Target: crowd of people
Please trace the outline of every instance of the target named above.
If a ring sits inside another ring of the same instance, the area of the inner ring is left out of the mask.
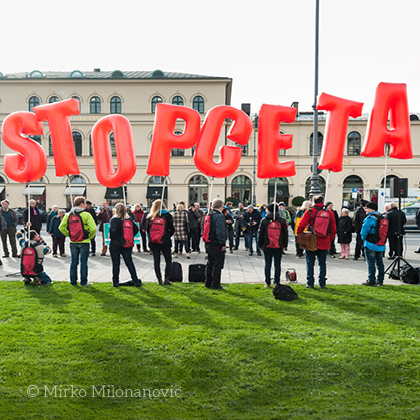
[[[402,255],[405,216],[395,203],[388,204],[384,213],[379,213],[377,203],[363,200],[354,215],[350,217],[350,210],[344,205],[339,216],[331,202],[324,203],[324,196],[314,196],[313,202],[305,200],[293,215],[284,203],[265,205],[255,208],[251,205],[246,207],[241,203],[233,211],[233,203],[215,199],[211,204],[208,214],[204,214],[198,202],[187,206],[181,200],[171,215],[162,200],[156,200],[148,211],[144,211],[141,205],[127,206],[119,202],[113,211],[105,201],[98,214],[84,197],[76,197],[70,213],[54,205],[48,216],[46,226],[47,233],[52,239],[52,251],[41,235],[42,225],[39,211],[33,199],[23,216],[26,229],[17,232],[17,216],[7,200],[2,201],[0,211],[0,225],[5,259],[9,257],[8,239],[14,257],[21,257],[22,272],[26,283],[42,284],[52,282],[43,267],[44,256],[51,252],[54,258],[66,258],[66,238],[69,238],[70,260],[70,284],[77,285],[79,280],[78,269],[80,264],[80,284],[84,286],[91,285],[88,281],[88,258],[96,256],[96,238],[97,230],[102,233],[102,245],[101,256],[106,256],[108,249],[104,225],[109,224],[109,251],[112,262],[112,283],[114,287],[125,286],[141,287],[133,261],[134,237],[139,234],[142,242],[137,244],[137,251],[153,254],[155,276],[159,285],[171,285],[172,259],[182,255],[184,249],[188,260],[192,252],[200,253],[200,241],[204,242],[207,258],[205,287],[222,290],[221,277],[226,251],[231,253],[240,249],[242,236],[244,240],[244,249],[251,255],[264,256],[265,287],[270,288],[272,282],[271,271],[274,260],[274,285],[280,284],[281,260],[288,246],[288,226],[296,236],[308,231],[316,236],[317,250],[306,249],[296,240],[296,258],[306,258],[306,287],[313,290],[315,284],[314,269],[316,258],[319,265],[319,288],[326,289],[327,255],[334,259],[337,253],[335,243],[336,236],[341,249],[340,259],[347,260],[350,256],[350,244],[356,232],[355,261],[363,256],[368,266],[368,280],[362,284],[370,286],[382,285],[384,280],[383,255],[387,246],[378,240],[380,219],[387,219],[387,237],[389,244],[389,260]],[[122,257],[131,276],[131,281],[119,283],[120,263]],[[160,267],[162,255],[166,263],[163,275]],[[22,248],[19,256],[16,244],[16,238]],[[29,260],[30,251],[34,255]],[[29,241],[24,238],[29,234]]]

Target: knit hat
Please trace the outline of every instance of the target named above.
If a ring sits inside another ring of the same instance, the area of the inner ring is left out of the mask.
[[[278,211],[278,206],[273,203],[272,203],[267,206],[267,210],[270,212],[274,212],[274,208],[276,205]]]
[[[378,204],[374,202],[368,202],[368,205],[367,203],[365,207],[364,205],[364,207],[377,211],[378,209]]]
[[[334,204],[331,202],[327,202],[325,206],[327,208],[330,204]]]
[[[361,201],[361,205],[364,207],[366,207],[366,206],[369,202],[369,201],[362,199]]]
[[[277,205],[281,206],[285,206],[286,208],[286,204],[283,202],[281,202]]]

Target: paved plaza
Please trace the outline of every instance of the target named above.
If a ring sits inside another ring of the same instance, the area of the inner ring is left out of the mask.
[[[254,253],[252,257],[244,250],[243,239],[241,239],[240,249],[232,254],[226,253],[225,267],[222,273],[222,283],[264,283],[264,257]],[[343,260],[327,257],[327,284],[359,284],[367,280],[367,269],[366,262],[361,258],[357,261],[352,261],[355,242],[354,236],[351,246],[351,256],[349,260]],[[89,281],[93,283],[98,282],[107,282],[112,283],[112,265],[109,250],[106,256],[101,257],[100,252],[102,245],[102,235],[99,231],[96,238],[98,252],[96,256],[89,258]],[[298,284],[306,283],[306,273],[305,258],[297,259],[295,255],[295,245],[293,236],[289,228],[289,244],[288,249],[282,259],[282,270],[281,281],[285,283],[285,272],[290,268],[296,269]],[[69,281],[69,274],[70,256],[68,239],[66,239],[66,258],[53,258],[51,254],[44,259],[44,270],[49,274],[53,281]],[[144,282],[156,282],[153,266],[153,257],[149,253],[139,252],[134,248],[133,257],[134,262],[139,278]],[[405,237],[405,259],[415,267],[420,267],[420,255],[413,252],[418,249],[420,242],[420,234],[416,232],[409,232]],[[16,258],[2,258],[3,265],[0,269],[0,280],[22,280],[20,273],[20,260]],[[201,243],[201,254],[192,253],[191,258],[187,259],[185,253],[174,260],[182,263],[184,282],[188,282],[188,264],[206,263],[203,243]],[[120,281],[130,280],[130,276],[122,259],[121,262]],[[389,279],[386,275],[384,284],[402,284],[398,281]],[[44,234],[44,238],[50,246],[51,238]],[[386,268],[392,262],[385,258],[384,262]],[[318,270],[316,266],[315,272],[317,285]],[[164,261],[162,256],[161,267],[164,271]],[[337,251],[341,248],[336,243]]]

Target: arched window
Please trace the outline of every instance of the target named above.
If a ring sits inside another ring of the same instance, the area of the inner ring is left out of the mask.
[[[121,98],[117,96],[115,96],[111,98],[110,105],[110,113],[113,114],[121,114]]]
[[[323,139],[323,134],[320,132],[318,132],[317,150],[316,155],[319,156],[320,156],[322,147]],[[313,132],[310,137],[310,155],[313,156]]]
[[[357,132],[354,131],[349,133],[347,137],[348,141],[347,146],[347,154],[350,156],[360,156],[361,150],[361,135]]]
[[[112,72],[111,77],[112,78],[123,78],[125,77],[123,72],[119,70],[116,70]]]
[[[93,156],[92,145],[91,135],[89,135],[89,155],[92,156]]]
[[[49,136],[49,156],[53,156],[53,150],[52,145],[51,136]]]
[[[34,96],[31,96],[29,100],[29,112],[33,112],[33,107],[39,106],[40,102],[38,97]]]
[[[162,185],[163,183],[163,177],[159,176],[152,176],[149,180],[148,182],[149,184]]]
[[[391,182],[390,180],[394,178],[398,178],[397,176],[393,175],[387,175],[386,180],[386,186],[385,188],[390,188],[390,182]],[[382,178],[381,183],[381,188],[384,188],[384,182],[384,178]]]
[[[41,144],[41,136],[39,135],[32,135],[28,137],[31,138],[31,139],[36,141],[39,144]]]
[[[101,112],[101,101],[99,97],[95,96],[91,98],[90,103],[90,113],[93,114],[100,114]]]
[[[239,175],[232,180],[231,192],[231,196],[236,198],[246,206],[251,204],[252,196],[252,182],[247,176],[243,175]]]
[[[287,178],[277,178],[276,201],[274,196],[275,192],[275,186],[276,180],[275,178],[271,178],[268,183],[268,203],[278,202],[284,202],[288,206],[289,195],[290,197],[289,190],[289,184]]]
[[[175,105],[183,106],[184,104],[183,98],[180,96],[175,96],[172,101],[172,104]]]
[[[83,72],[76,70],[74,70],[70,75],[71,78],[84,78],[84,76]]]
[[[115,146],[114,135],[112,131],[110,134],[110,140],[111,152],[112,156],[116,156],[116,150]]]
[[[70,176],[70,183],[73,184],[86,184],[86,180],[82,176],[78,175],[74,175]]]
[[[306,180],[305,187],[305,196],[308,200],[310,196],[309,191],[310,193],[311,181],[311,177],[310,177]],[[321,194],[325,195],[325,187],[326,183],[324,179],[321,176],[319,182],[320,186]]]
[[[152,102],[151,111],[153,115],[156,111],[156,105],[163,102],[162,98],[160,96],[156,96],[152,98]]]
[[[344,202],[348,202],[350,205],[350,209],[355,209],[360,202],[363,197],[363,180],[359,176],[355,175],[351,175],[346,178],[343,183],[343,204],[347,204]],[[357,198],[353,198],[353,189],[357,189]]]
[[[76,156],[82,156],[82,136],[79,132],[74,131],[72,134],[75,150]]]
[[[189,203],[196,203],[196,202],[200,203],[200,206],[207,206],[208,202],[208,183],[207,179],[203,176],[199,175],[194,175],[189,181]]]
[[[171,151],[171,155],[174,156],[184,156],[185,154],[185,150],[183,149],[172,149]],[[174,134],[176,135],[180,135],[183,133],[179,131],[175,131]]]
[[[49,103],[53,103],[61,101],[59,100],[61,99],[57,96],[52,96],[51,98],[50,96]]]
[[[43,78],[44,76],[44,75],[41,71],[35,70],[31,72],[30,75],[31,78]]]
[[[79,101],[79,111],[81,111],[81,101],[80,97],[76,96],[72,96],[72,98],[78,101]]]
[[[193,100],[193,109],[199,112],[200,113],[204,113],[204,100],[202,96],[195,96]]]

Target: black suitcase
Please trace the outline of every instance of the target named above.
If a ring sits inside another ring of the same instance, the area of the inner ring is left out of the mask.
[[[182,282],[183,280],[183,272],[181,264],[177,262],[172,262],[171,271],[171,281],[174,282]]]
[[[414,268],[409,264],[405,264],[400,266],[400,281],[407,284],[418,284],[419,282],[419,273],[418,269]],[[392,271],[389,276],[390,278],[398,280],[399,279],[398,272],[397,268],[395,267]]]
[[[205,271],[206,265],[204,264],[192,264],[190,265],[189,266],[189,282],[205,282]]]

